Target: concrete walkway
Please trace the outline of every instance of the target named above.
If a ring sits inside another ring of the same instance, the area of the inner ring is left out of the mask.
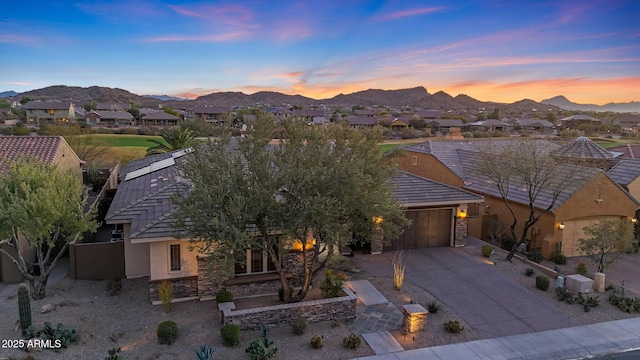
[[[365,306],[381,304],[387,304],[389,303],[387,299],[367,280],[356,280],[354,281],[346,281],[346,285],[356,294],[358,298]]]
[[[480,340],[464,343],[453,344],[357,358],[363,360],[455,360],[461,359],[470,360],[515,360],[586,359],[609,354],[631,351],[640,349],[640,318],[628,319],[561,329]]]

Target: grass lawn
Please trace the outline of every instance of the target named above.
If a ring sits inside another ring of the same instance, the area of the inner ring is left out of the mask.
[[[147,148],[155,145],[147,140],[154,139],[159,140],[163,139],[159,136],[128,135],[120,134],[96,134],[95,136],[99,145],[111,147],[140,147]]]

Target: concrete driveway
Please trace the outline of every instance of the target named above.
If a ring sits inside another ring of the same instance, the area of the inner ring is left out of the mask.
[[[537,289],[525,287],[508,277],[492,265],[483,262],[481,257],[474,257],[459,249],[448,247],[405,250],[406,260],[405,282],[410,282],[425,289],[453,311],[473,328],[482,338],[490,338],[563,328],[579,325],[577,321],[533,293]],[[393,277],[392,265],[393,251],[380,255],[356,255],[354,259],[358,266],[372,276]]]

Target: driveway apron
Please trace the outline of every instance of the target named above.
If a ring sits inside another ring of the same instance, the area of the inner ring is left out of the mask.
[[[567,315],[552,305],[538,298],[532,291],[540,291],[533,288],[528,288],[513,280],[482,258],[472,256],[459,249],[448,247],[405,250],[406,258],[405,282],[410,282],[426,290],[447,306],[484,338],[490,338],[570,327],[578,324]],[[393,277],[392,263],[393,251],[380,255],[358,255],[354,258],[358,266],[371,276]]]

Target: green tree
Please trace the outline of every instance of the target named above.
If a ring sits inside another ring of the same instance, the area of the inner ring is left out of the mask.
[[[90,112],[88,111],[96,110],[97,106],[97,103],[93,101],[90,101],[86,103],[85,102],[84,107],[85,111]]]
[[[396,162],[380,152],[377,145],[383,140],[380,130],[354,131],[345,127],[310,127],[300,122],[285,120],[279,125],[283,138],[278,145],[268,145],[277,126],[271,117],[259,116],[255,125],[245,137],[232,141],[230,137],[200,145],[181,169],[191,183],[189,195],[173,199],[177,206],[175,228],[185,229],[188,238],[200,240],[199,250],[218,263],[225,261],[228,269],[235,260],[233,253],[243,253],[247,247],[266,252],[279,275],[284,295],[288,301],[301,301],[306,295],[312,280],[325,266],[340,245],[345,244],[353,232],[372,232],[372,219],[377,217],[385,219],[380,228],[386,239],[393,239],[407,222],[399,205],[392,200],[390,181],[397,171]],[[286,272],[281,266],[285,250],[295,243],[301,249],[303,282],[301,289],[291,297]],[[313,233],[314,241],[308,235]]]
[[[25,105],[33,99],[26,97],[22,97],[20,101],[21,105]]]
[[[615,219],[603,220],[583,228],[585,235],[590,236],[585,239],[578,239],[578,247],[579,251],[588,256],[593,263],[598,266],[598,272],[603,272],[625,252],[631,248],[633,240],[633,224],[629,219],[625,218]]]
[[[557,120],[557,118],[556,114],[550,111],[546,113],[546,120],[547,120],[553,124],[556,124]]]
[[[139,107],[137,104],[133,103],[132,102],[130,108],[128,111],[134,118],[136,121],[140,119],[140,114]]]
[[[500,117],[500,110],[498,108],[494,108],[491,114],[487,115],[487,119],[499,119]]]
[[[512,220],[509,230],[511,235],[515,242],[506,259],[510,261],[519,245],[525,243],[530,230],[540,219],[544,214],[552,210],[558,202],[562,194],[584,178],[584,169],[579,166],[568,165],[557,161],[550,153],[548,147],[533,140],[523,140],[519,141],[490,143],[479,152],[478,170],[480,175],[484,176],[495,185],[498,195],[502,200]],[[518,217],[517,206],[512,197],[518,193],[519,202],[526,207],[525,216]],[[522,231],[516,234],[516,231],[519,221],[523,221]],[[545,204],[542,208],[541,203]]]
[[[184,129],[178,126],[175,126],[168,129],[162,130],[160,135],[163,140],[152,139],[147,140],[157,145],[147,148],[146,155],[147,156],[164,153],[186,148],[193,146],[196,142],[195,137],[192,131],[188,129]]]
[[[169,114],[173,115],[177,117],[180,117],[180,113],[176,110],[171,107],[166,106],[162,108],[164,112],[168,113]]]
[[[59,171],[53,166],[31,158],[23,158],[11,164],[6,164],[7,170],[3,175],[0,184],[0,240],[0,245],[7,245],[0,248],[0,252],[11,260],[30,284],[32,297],[37,300],[45,297],[47,281],[57,262],[71,242],[75,241],[83,232],[96,230],[97,225],[93,220],[94,211],[85,212],[84,206],[86,202],[80,180],[72,171],[64,172]],[[36,260],[33,268],[22,255],[29,249],[34,252]]]

